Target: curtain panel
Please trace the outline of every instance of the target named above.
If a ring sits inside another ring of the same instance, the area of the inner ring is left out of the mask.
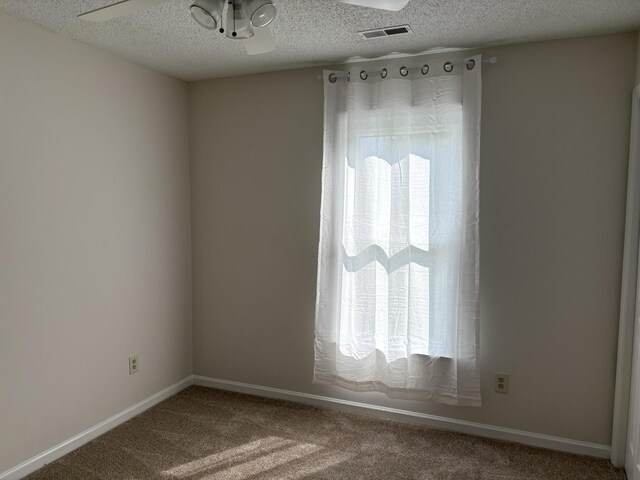
[[[355,391],[380,391],[397,398],[427,399],[453,405],[477,406],[481,404],[478,364],[479,286],[479,166],[481,95],[481,56],[454,62],[441,61],[413,69],[375,72],[324,72],[324,146],[321,217],[316,312],[314,382],[334,384]]]

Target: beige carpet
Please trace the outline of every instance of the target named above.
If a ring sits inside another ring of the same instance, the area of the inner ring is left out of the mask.
[[[622,471],[614,469],[608,461],[493,441],[363,416],[320,409],[279,401],[191,386],[177,395],[33,474],[28,479],[92,480],[175,479],[239,480],[252,479],[415,479],[428,480],[548,479],[605,480],[626,478]]]

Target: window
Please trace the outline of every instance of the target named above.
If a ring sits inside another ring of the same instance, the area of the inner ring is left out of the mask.
[[[438,76],[411,75],[407,77],[389,75],[386,79],[348,81],[343,78],[325,83],[325,145],[316,320],[316,346],[315,381],[338,384],[356,390],[379,390],[395,394],[404,393],[454,404],[479,405],[479,383],[477,378],[478,206],[478,165],[480,97],[480,72],[460,67]],[[470,374],[459,376],[460,367]]]

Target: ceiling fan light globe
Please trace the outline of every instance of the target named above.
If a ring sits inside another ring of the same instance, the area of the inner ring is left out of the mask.
[[[194,0],[190,8],[191,14],[198,24],[208,29],[217,29],[218,27],[222,27],[221,20],[225,4],[225,0]]]
[[[195,4],[190,7],[190,12],[195,21],[203,27],[209,29],[216,29],[218,25],[216,19],[207,11],[203,8]]]
[[[235,40],[242,40],[253,37],[254,32],[250,22],[250,19],[241,1],[229,2],[226,17],[226,34],[227,38]]]
[[[274,20],[277,12],[274,3],[264,3],[255,10],[251,17],[251,23],[253,27],[258,28],[266,27],[268,25]]]

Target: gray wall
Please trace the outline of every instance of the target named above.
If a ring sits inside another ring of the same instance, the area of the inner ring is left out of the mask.
[[[187,89],[186,84],[117,59],[94,49],[0,14],[0,473],[192,374],[191,297]],[[128,376],[128,355],[137,351],[141,369],[135,376]]]
[[[481,187],[481,365],[484,405],[480,408],[454,408],[426,402],[391,400],[380,394],[354,394],[331,386],[312,385],[314,309],[321,179],[323,96],[318,68],[198,82],[189,86],[190,122],[195,374],[366,402],[610,445],[629,135],[630,93],[634,82],[637,35],[633,33],[502,47],[484,51],[485,56],[498,55],[499,64],[484,68]],[[505,396],[493,392],[493,372],[511,373],[511,392]]]

